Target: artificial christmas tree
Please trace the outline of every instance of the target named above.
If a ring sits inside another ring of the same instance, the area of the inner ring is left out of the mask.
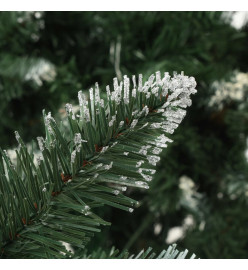
[[[232,24],[232,13],[222,12],[0,12],[0,83],[1,147],[7,149],[16,144],[12,130],[18,130],[28,145],[33,138],[44,135],[41,114],[41,110],[51,111],[55,118],[59,118],[58,108],[63,108],[66,102],[77,103],[75,91],[91,88],[96,80],[105,85],[114,77],[123,74],[143,73],[146,80],[153,70],[184,70],[196,78],[198,94],[193,97],[193,104],[187,111],[187,116],[173,135],[174,143],[168,145],[167,149],[160,154],[161,158],[158,164],[149,190],[129,187],[125,194],[138,200],[140,204],[133,213],[120,211],[110,207],[95,208],[95,212],[106,220],[111,221],[112,226],[103,226],[101,234],[95,234],[94,239],[87,244],[88,254],[93,254],[97,245],[108,251],[113,246],[121,250],[125,247],[132,253],[138,254],[141,249],[147,249],[150,245],[158,254],[163,246],[176,242],[180,250],[188,248],[202,258],[247,258],[248,239],[247,234],[248,216],[244,210],[247,206],[247,190],[248,166],[246,155],[248,130],[247,112],[247,44],[248,39],[247,24],[237,30]],[[13,77],[11,66],[15,71],[32,70],[32,64],[39,63],[39,59],[45,60],[50,66],[51,81],[43,80],[46,76],[41,76],[42,85],[37,85],[33,79],[27,81],[16,73]],[[181,237],[174,239],[170,238],[171,232],[180,228]],[[18,89],[18,95],[6,100]],[[17,70],[13,64],[18,64]],[[191,225],[185,225],[189,220]],[[226,89],[222,92],[223,84]]]

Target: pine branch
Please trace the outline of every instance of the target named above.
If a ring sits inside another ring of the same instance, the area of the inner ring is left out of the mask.
[[[44,118],[46,138],[38,137],[38,144],[42,155],[35,159],[33,151],[29,152],[17,131],[16,138],[19,143],[16,166],[12,163],[6,152],[1,150],[0,169],[0,203],[0,221],[2,256],[10,258],[63,258],[71,256],[60,241],[66,242],[76,247],[83,248],[94,234],[100,231],[99,225],[110,225],[94,213],[94,209],[106,205],[132,212],[137,202],[121,193],[129,186],[147,189],[155,171],[154,167],[159,160],[159,154],[172,140],[164,135],[164,133],[172,134],[181,122],[186,113],[185,108],[191,105],[190,95],[196,93],[194,78],[176,74],[171,78],[167,72],[161,80],[160,71],[153,75],[143,84],[140,74],[137,85],[135,75],[132,79],[134,88],[130,89],[130,79],[124,75],[124,81],[119,83],[114,78],[114,91],[110,92],[109,86],[106,87],[107,98],[105,102],[101,97],[98,85],[89,91],[89,101],[81,91],[78,94],[80,108],[79,115],[72,111],[72,105],[66,104],[68,126],[58,125],[51,115],[44,112]]]
[[[177,244],[172,244],[174,245],[169,246],[167,250],[164,250],[157,254],[154,252],[152,252],[152,248],[150,247],[146,250],[142,250],[137,254],[131,254],[127,251],[120,252],[119,250],[112,247],[110,251],[108,252],[105,251],[100,248],[88,255],[87,252],[83,255],[79,255],[75,254],[74,258],[82,259],[80,258],[89,259],[187,259],[188,251],[187,249],[181,252],[176,249]],[[189,259],[195,259],[197,255],[193,254],[192,254]]]

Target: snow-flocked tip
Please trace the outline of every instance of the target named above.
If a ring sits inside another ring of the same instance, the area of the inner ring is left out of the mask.
[[[43,137],[37,137],[38,144],[40,151],[44,151],[44,146],[45,142]]]
[[[18,131],[13,132],[15,133],[15,137],[18,143],[20,144],[21,142],[21,138],[18,132]]]

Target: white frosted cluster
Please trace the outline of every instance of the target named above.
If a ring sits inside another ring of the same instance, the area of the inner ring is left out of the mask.
[[[142,188],[149,189],[149,187],[147,183],[142,181],[135,181],[135,183],[138,187]]]
[[[113,147],[117,144],[119,143],[117,141],[115,142],[110,146]]]
[[[80,107],[81,106],[86,105],[84,103],[83,94],[81,90],[78,92],[78,97]]]
[[[150,169],[142,168],[142,172],[145,172],[153,175],[154,174],[156,173],[156,170],[152,169]]]
[[[81,134],[79,133],[75,133],[74,140],[75,145],[76,147],[76,151],[79,152],[80,152],[81,147],[82,145],[82,141]]]
[[[100,92],[98,83],[95,83],[95,103],[97,106],[97,103],[100,103]]]
[[[124,121],[120,121],[119,125],[119,129],[123,127],[124,123]]]
[[[44,146],[45,142],[43,137],[37,137],[38,145],[39,145],[39,149],[42,151],[44,151]]]
[[[97,169],[103,166],[103,163],[100,163],[96,165],[96,169]]]
[[[152,176],[148,175],[142,172],[145,170],[143,168],[139,168],[138,171],[138,173],[142,176],[144,180],[150,182],[152,180]]]
[[[76,150],[74,150],[71,154],[71,163],[74,163],[75,162],[76,154]]]
[[[18,143],[20,144],[21,141],[20,140],[21,138],[18,132],[19,131],[15,131],[15,136]]]
[[[82,109],[82,111],[85,121],[88,122],[90,121],[90,115],[88,105],[88,100],[87,100],[85,95],[83,94],[81,90],[78,93],[79,104]]]
[[[161,128],[162,123],[158,123],[154,122],[156,123],[152,123],[150,126],[151,129],[156,129]]]
[[[141,92],[148,94],[150,94],[149,89],[150,88],[154,87],[153,86],[153,82],[155,78],[156,77],[152,74],[149,78],[148,81],[146,81],[144,85],[138,90]],[[149,97],[145,96],[148,98],[151,96],[149,95]]]
[[[172,100],[177,98],[184,90],[183,88],[175,88],[173,92],[169,95],[167,100],[168,102],[172,101]]]
[[[110,88],[108,84],[106,87],[107,98],[108,96],[108,99],[111,95]]]
[[[191,106],[191,100],[189,95],[194,94],[198,91],[194,88],[196,87],[196,83],[195,78],[182,75],[174,75],[174,76],[170,81],[169,85],[168,86],[169,90],[173,93],[168,97],[168,101],[171,101],[176,98],[180,99],[173,102],[175,103],[172,102],[171,106],[179,106],[183,108],[185,108],[189,106]]]
[[[149,155],[148,157],[147,155],[148,162],[154,166],[156,166],[157,162],[161,159],[159,158],[161,157],[153,155]]]
[[[164,98],[168,93],[170,82],[170,76],[168,72],[165,72],[164,77],[162,80],[162,93],[161,93]]]
[[[117,195],[121,192],[119,190],[115,190],[112,192],[116,195]]]
[[[149,99],[151,95],[151,92],[148,92],[146,95],[146,99]]]
[[[134,119],[131,124],[130,128],[133,129],[134,129],[134,128],[137,124],[138,123],[138,119]]]
[[[149,123],[148,122],[146,123],[141,127],[140,126],[139,130],[145,128]]]
[[[145,112],[145,116],[147,116],[149,112],[149,108],[146,106],[141,110]]]
[[[129,152],[123,152],[123,155],[128,156],[129,154]]]
[[[170,139],[163,134],[161,135],[156,139],[154,145],[155,143],[156,147],[165,148],[167,147],[167,144],[165,143],[170,142],[170,143],[174,141]]]
[[[186,111],[182,109],[178,108],[175,110],[168,108],[163,114],[163,115],[166,119],[162,124],[162,126],[161,126],[165,132],[172,134],[173,134],[174,131],[178,126],[181,122],[185,116],[186,115]]]
[[[65,106],[66,111],[68,114],[72,112],[72,104],[67,103]]]
[[[144,162],[142,159],[140,162],[139,160],[136,164],[136,167],[140,167]]]
[[[138,153],[139,153],[143,155],[147,155],[147,150],[152,147],[149,145],[144,145],[146,146],[142,146]]]
[[[161,78],[161,73],[158,71],[154,77],[153,73],[143,85],[143,77],[140,73],[138,81],[138,91],[146,94],[146,98],[149,99],[153,95],[157,97],[159,95],[160,87],[162,88],[161,94],[165,97],[169,93],[162,108],[161,108],[156,111],[158,113],[164,113],[161,115],[166,118],[164,122],[160,123],[153,123],[149,126],[153,129],[162,128],[166,132],[172,134],[184,117],[186,113],[185,110],[178,108],[172,108],[177,107],[185,108],[191,105],[192,102],[189,95],[196,93],[196,83],[193,77],[184,76],[184,74],[178,74],[174,73],[173,77],[170,76],[168,72],[165,73],[163,78]],[[131,115],[141,117],[144,113],[147,116],[149,112],[149,108],[146,104],[141,111],[133,111]],[[136,80],[135,76],[132,77],[133,85],[133,90],[132,96],[136,98]],[[127,84],[129,88],[129,81],[127,77],[128,76],[124,76],[124,89],[126,89],[124,95],[125,97],[127,94]],[[133,128],[133,122],[130,127]],[[118,84],[116,81],[116,89]]]
[[[141,92],[142,92],[142,87],[143,75],[141,74],[139,74],[138,79],[138,91]]]
[[[122,83],[123,85],[122,81],[119,86],[118,81],[118,79],[116,78],[113,79],[114,90],[111,94],[111,100],[116,102],[117,105],[120,104],[121,99],[122,95]]]
[[[159,109],[158,108],[157,113],[162,113],[166,110],[162,109]]]
[[[121,189],[122,191],[126,191],[127,189],[127,187],[126,186],[122,186]]]
[[[145,180],[149,182],[150,180],[151,182],[152,178],[150,175],[148,175],[141,173],[141,174]]]
[[[113,162],[111,161],[109,165],[105,165],[104,168],[106,170],[110,170],[112,168]]]
[[[112,117],[112,118],[109,122],[109,127],[112,127],[114,123],[116,120],[116,115],[115,115],[113,116]]]
[[[102,153],[106,152],[109,147],[110,146],[106,146],[102,148],[101,153]]]
[[[160,87],[155,87],[151,89],[152,94],[153,94],[157,97],[158,96],[159,88]]]
[[[157,71],[156,74],[156,85],[157,85],[161,86],[162,84],[161,75],[160,71]]]
[[[171,101],[176,98],[179,97],[184,108],[184,103],[186,104],[188,99],[189,99],[190,94],[195,94],[196,92],[196,82],[194,78],[192,77],[185,76],[182,74],[176,74],[171,78],[169,74],[165,73],[164,77],[162,80],[163,84],[162,86],[163,92],[162,90],[162,95],[165,96],[167,95],[168,91],[172,92],[168,98],[168,101]],[[186,105],[188,106],[190,106],[191,105]]]
[[[87,205],[86,205],[81,209],[81,213],[86,214],[84,215],[88,215],[92,212],[88,211],[90,210],[90,207]]]
[[[37,164],[40,165],[42,160],[43,160],[43,156],[38,156],[37,159]]]
[[[143,115],[144,113],[146,117],[147,116],[149,112],[149,109],[147,105],[145,106],[144,106],[142,110],[137,114],[138,116],[139,117]]]
[[[138,173],[142,176],[145,181],[150,182],[152,180],[152,176],[151,175],[155,174],[156,170],[143,168],[139,168],[138,171]],[[146,183],[142,181],[136,181],[135,183],[141,187],[148,188],[149,188],[147,184],[148,183]]]
[[[130,86],[130,81],[129,79],[125,74],[124,79],[124,103],[127,104],[129,103],[129,96],[130,88],[129,90]]]
[[[77,146],[77,144],[81,144],[82,140],[81,135],[80,133],[75,133],[74,140],[74,142]]]
[[[133,87],[135,90],[137,86],[136,85],[136,76],[134,75],[132,75],[132,79]]]
[[[174,129],[171,125],[171,122],[167,122],[166,124],[162,126],[162,129],[166,132],[172,134],[174,133]]]
[[[52,127],[51,126],[51,122],[55,122],[54,118],[51,116],[51,112],[49,112],[47,116],[45,118],[45,124],[47,128],[49,133],[52,134],[54,133]]]
[[[55,122],[54,118],[51,116],[51,112],[49,112],[45,119],[46,121],[50,123],[51,122]]]
[[[185,117],[186,113],[186,111],[182,109],[178,108],[175,110],[174,110],[170,108],[168,108],[162,115],[166,117],[166,119],[172,122],[174,122],[180,124],[184,117]]]
[[[95,175],[94,173],[93,179],[96,179],[99,175],[97,172]]]
[[[155,77],[153,73],[149,78],[148,80],[148,84],[151,88],[155,79]],[[158,73],[158,72],[157,71],[157,73]]]
[[[161,153],[162,151],[162,149],[157,147],[155,147],[152,151],[153,154],[157,155]]]
[[[65,106],[66,111],[69,116],[71,112],[72,114],[72,119],[75,120],[75,113],[74,115],[72,104],[67,103]]]
[[[136,91],[135,87],[132,91],[132,97],[135,98],[136,98]]]
[[[89,91],[90,101],[93,102],[94,100],[94,95],[93,90],[94,92],[93,88],[90,88]]]

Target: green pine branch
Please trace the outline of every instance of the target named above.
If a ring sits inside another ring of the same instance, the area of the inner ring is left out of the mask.
[[[86,254],[80,255],[82,254],[77,254],[76,253],[75,258],[82,259],[80,258],[89,259],[186,259],[188,254],[188,250],[186,248],[184,251],[180,252],[180,251],[176,249],[177,244],[174,244],[169,246],[167,250],[163,250],[158,255],[156,252],[152,252],[152,248],[150,246],[149,248],[145,250],[141,250],[138,254],[129,254],[131,253],[125,250],[121,252],[113,246],[109,252],[107,252],[100,248],[90,254],[84,253]],[[191,259],[195,259],[197,255],[193,254],[188,258]]]
[[[131,212],[138,202],[122,194],[128,186],[149,189],[149,184],[155,171],[154,167],[159,160],[159,154],[172,140],[164,135],[172,134],[181,122],[186,113],[185,108],[191,105],[190,95],[196,93],[194,78],[175,74],[172,78],[167,72],[162,79],[159,71],[144,83],[140,74],[137,83],[135,76],[131,77],[133,82],[131,89],[130,79],[125,75],[122,83],[114,79],[114,89],[111,93],[109,86],[106,87],[107,98],[102,100],[98,84],[89,91],[89,100],[80,90],[78,94],[80,109],[78,113],[73,111],[72,105],[66,103],[67,117],[67,125],[58,125],[51,115],[44,112],[44,118],[46,138],[38,137],[38,143],[41,153],[40,157],[35,157],[33,150],[29,152],[17,131],[16,136],[19,145],[16,151],[17,160],[16,165],[11,161],[6,152],[1,150],[0,167],[0,237],[2,258],[58,258],[73,257],[66,249],[62,242],[68,243],[73,247],[83,248],[94,234],[100,231],[100,225],[111,225],[95,213],[95,209],[107,205]]]

